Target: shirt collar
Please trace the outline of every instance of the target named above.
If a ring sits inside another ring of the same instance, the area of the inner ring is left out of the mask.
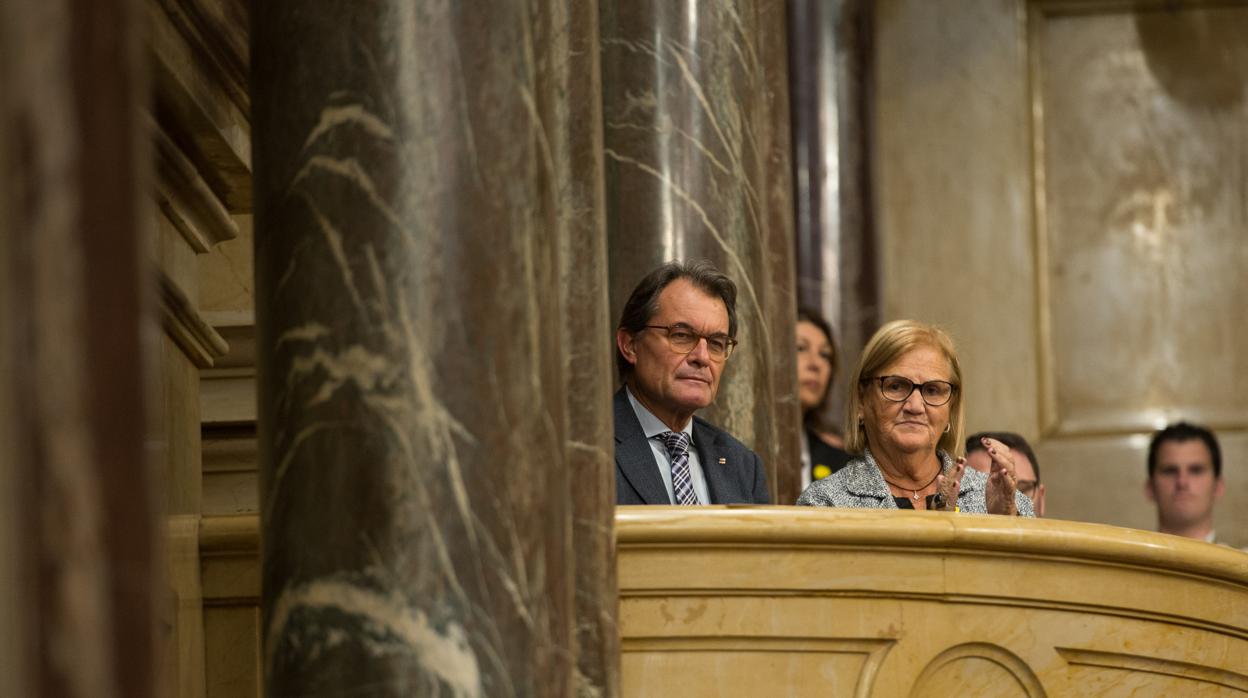
[[[630,389],[626,386],[626,395],[640,423],[643,432],[648,440],[672,430],[636,399]],[[690,418],[684,428],[680,430],[689,436],[691,445],[693,441],[693,419]]]

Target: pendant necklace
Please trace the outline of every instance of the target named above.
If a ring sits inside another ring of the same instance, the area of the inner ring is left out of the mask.
[[[927,489],[936,479],[941,474],[942,469],[938,467],[936,473],[930,481],[916,490],[916,489],[901,486],[885,478],[884,479],[886,483],[900,490],[908,490],[912,492],[912,499],[917,501],[920,497],[919,492]],[[881,476],[883,475],[881,470]]]

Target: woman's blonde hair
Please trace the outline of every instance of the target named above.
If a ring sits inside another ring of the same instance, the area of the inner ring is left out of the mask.
[[[848,386],[845,428],[845,443],[847,452],[860,455],[868,444],[864,426],[859,420],[865,390],[870,389],[877,373],[913,349],[929,347],[941,352],[948,361],[954,390],[950,405],[950,429],[942,435],[937,446],[954,458],[962,455],[964,422],[963,416],[962,374],[953,341],[949,334],[938,327],[912,320],[896,320],[883,325],[872,337],[863,350],[859,362]]]

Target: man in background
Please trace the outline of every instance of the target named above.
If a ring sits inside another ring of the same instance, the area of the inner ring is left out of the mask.
[[[1045,489],[1040,480],[1038,461],[1032,447],[1021,435],[1011,432],[979,432],[966,439],[966,451],[967,465],[986,474],[990,472],[992,461],[983,443],[984,438],[996,439],[1009,447],[1015,466],[1017,489],[1032,500],[1037,518],[1044,516]]]
[[[1224,484],[1221,474],[1221,455],[1219,445],[1213,433],[1206,428],[1184,422],[1168,426],[1155,434],[1150,445],[1148,461],[1148,478],[1145,489],[1146,496],[1158,506],[1158,531],[1210,542],[1217,542],[1213,525],[1214,505],[1223,496]]]

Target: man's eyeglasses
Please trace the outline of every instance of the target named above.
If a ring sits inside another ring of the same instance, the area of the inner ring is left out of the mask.
[[[941,406],[948,403],[957,387],[946,381],[930,381],[918,384],[904,377],[898,376],[882,376],[871,378],[864,378],[863,381],[878,381],[882,396],[893,402],[903,402],[909,399],[910,395],[917,389],[925,403],[930,406]]]
[[[712,359],[720,363],[727,359],[738,341],[724,334],[704,335],[698,333],[686,325],[679,323],[671,325],[644,325],[645,328],[662,330],[666,333],[669,345],[675,351],[679,353],[688,353],[693,351],[702,339],[706,340],[709,354]]]

